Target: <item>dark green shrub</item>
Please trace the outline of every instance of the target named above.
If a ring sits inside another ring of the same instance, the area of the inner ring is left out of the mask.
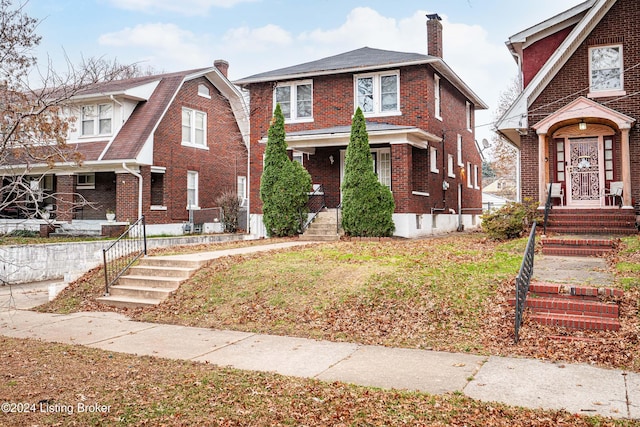
[[[370,149],[364,116],[359,107],[353,117],[350,140],[345,157],[345,173],[342,188],[343,195],[342,210],[342,226],[346,234],[352,236],[381,237],[392,235],[395,229],[392,217],[395,207],[393,197],[389,189],[378,181],[373,169],[373,161]]]
[[[501,240],[517,238],[523,236],[531,227],[534,221],[540,222],[542,218],[541,212],[538,209],[539,203],[530,199],[525,199],[523,203],[512,202],[507,204],[498,210],[482,215],[482,228],[489,236],[495,239]]]
[[[275,110],[271,125],[268,132],[268,139],[265,151],[264,170],[261,178],[260,197],[263,203],[263,220],[267,232],[270,237],[292,236],[300,232],[303,222],[306,218],[306,207],[308,200],[308,193],[312,187],[310,174],[299,163],[291,161],[287,155],[284,126],[284,117],[278,103]]]

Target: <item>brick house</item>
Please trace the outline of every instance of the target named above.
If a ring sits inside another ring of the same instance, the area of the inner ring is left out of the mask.
[[[40,205],[52,210],[56,221],[62,224],[79,224],[91,228],[105,222],[105,212],[114,210],[117,222],[132,222],[144,214],[150,234],[182,234],[184,223],[189,221],[189,206],[193,212],[216,206],[216,198],[225,190],[238,191],[240,197],[246,197],[248,122],[241,93],[227,78],[228,62],[218,60],[213,67],[107,82],[82,91],[73,97],[65,111],[76,120],[67,138],[67,144],[82,155],[82,164],[30,165],[29,176],[36,177],[45,176],[35,186],[40,198]]]
[[[535,25],[509,38],[507,45],[519,66],[524,90],[497,124],[498,130],[520,150],[521,196],[537,199],[543,208],[552,183],[560,190],[553,200],[554,207],[562,205],[579,213],[617,209],[621,212],[627,209],[632,216],[640,200],[640,131],[637,120],[640,115],[640,34],[638,27],[640,16],[637,0],[588,0],[564,12]]]
[[[285,115],[286,142],[294,160],[300,161],[311,174],[313,183],[323,188],[327,207],[337,208],[341,200],[340,184],[344,173],[344,157],[349,138],[353,112],[359,105],[365,114],[375,169],[380,181],[391,189],[397,206],[394,215],[396,235],[410,237],[454,230],[461,224],[471,227],[480,223],[476,217],[481,213],[481,160],[474,138],[474,111],[488,107],[454,72],[442,59],[442,26],[439,15],[429,15],[427,22],[428,55],[375,49],[366,47],[315,61],[250,76],[234,82],[250,93],[250,197],[251,229],[254,234],[265,235],[259,193],[267,133],[276,102],[280,104]]]

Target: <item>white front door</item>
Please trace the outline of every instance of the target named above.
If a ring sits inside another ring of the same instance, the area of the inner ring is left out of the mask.
[[[583,137],[579,138],[570,138],[568,141],[569,148],[568,152],[567,206],[573,206],[596,207],[600,205],[601,190],[603,186],[604,182],[602,159],[602,143],[600,138],[596,137]]]

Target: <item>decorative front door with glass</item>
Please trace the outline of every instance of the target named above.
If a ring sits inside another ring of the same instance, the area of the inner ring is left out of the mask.
[[[567,168],[568,178],[567,204],[578,206],[600,206],[600,200],[603,175],[600,159],[600,146],[598,137],[586,137],[584,138],[573,138],[569,139],[569,164]]]

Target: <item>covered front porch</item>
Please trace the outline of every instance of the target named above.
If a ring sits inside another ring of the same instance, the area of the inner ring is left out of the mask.
[[[633,210],[630,147],[630,131],[636,120],[584,97],[580,97],[532,126],[536,131],[538,139],[538,191],[540,207],[544,208],[550,193],[553,206],[582,210],[619,208]]]

